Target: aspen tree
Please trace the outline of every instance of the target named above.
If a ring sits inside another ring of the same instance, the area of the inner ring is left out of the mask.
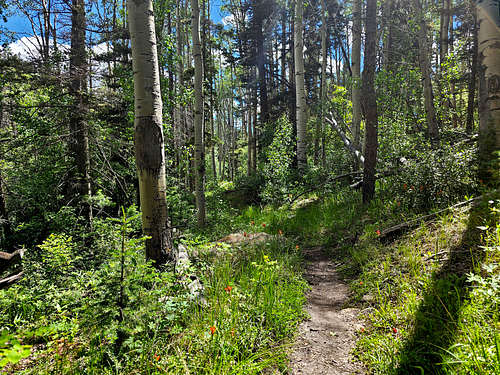
[[[479,85],[479,115],[480,121],[479,128],[480,178],[486,181],[490,181],[494,178],[494,174],[498,179],[499,163],[499,158],[494,153],[500,149],[500,0],[481,0],[477,2],[477,18],[479,27],[478,36],[478,50],[480,74]]]
[[[295,0],[294,40],[295,70],[296,94],[296,110],[297,132],[297,165],[299,170],[303,171],[306,167],[307,163],[306,128],[306,102],[305,89],[304,70],[303,41],[303,1]]]
[[[173,260],[172,241],[168,225],[168,217],[166,199],[165,163],[163,125],[162,120],[162,106],[153,7],[151,0],[129,0],[127,4],[132,51],[134,82],[135,113],[134,130],[135,155],[138,174],[143,233],[149,237],[146,241],[146,257],[158,265],[168,260]]]
[[[196,197],[197,219],[198,226],[203,227],[205,224],[205,196],[204,189],[205,167],[205,157],[203,127],[204,116],[203,107],[203,64],[199,25],[200,25],[200,14],[198,0],[191,0],[192,14],[192,30],[193,50],[194,66],[195,70],[194,91],[195,98],[194,107],[195,152],[195,191]]]

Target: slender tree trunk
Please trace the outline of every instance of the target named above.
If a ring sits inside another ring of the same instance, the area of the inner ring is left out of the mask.
[[[479,178],[485,182],[493,185],[498,184],[498,174],[500,169],[499,158],[495,153],[500,149],[500,2],[496,0],[478,0],[477,5],[477,18],[479,27],[478,36],[478,46],[480,77],[479,94],[479,116],[480,120],[479,129],[479,157],[480,161]]]
[[[466,121],[466,131],[469,135],[473,132],[474,126],[474,117],[476,85],[477,76],[478,54],[478,36],[477,13],[475,4],[475,0],[469,0],[469,7],[472,19],[471,22],[472,44],[471,51],[471,71],[468,86],[467,120]]]
[[[303,11],[304,3],[300,0],[295,0],[295,21],[294,25],[295,39],[295,47],[294,51],[295,57],[295,70],[296,92],[297,141],[297,165],[299,170],[304,171],[307,165],[306,126],[306,98],[305,91],[304,68],[303,43]]]
[[[363,184],[362,188],[363,202],[367,203],[374,197],[375,191],[375,174],[377,157],[378,141],[378,120],[376,94],[374,86],[374,80],[376,61],[377,26],[376,19],[376,12],[377,0],[367,0],[366,13],[366,26],[365,49],[364,65],[362,86],[364,99],[364,110],[366,125],[364,154],[365,158],[363,176]]]
[[[132,52],[132,58],[134,78],[135,114],[135,154],[138,173],[140,198],[142,214],[142,225],[144,234],[150,237],[146,242],[146,258],[152,260],[158,265],[174,258],[171,234],[168,227],[168,218],[166,197],[165,163],[162,106],[153,7],[151,0],[127,1]]]
[[[361,52],[361,34],[362,30],[361,17],[361,0],[354,0],[353,7],[353,26],[352,31],[353,35],[352,54],[352,67],[351,65],[353,82],[352,87],[352,97],[353,115],[351,132],[353,136],[353,143],[355,147],[359,149],[360,137],[361,111],[361,87],[360,74]],[[356,165],[357,161],[355,161]]]
[[[90,165],[87,117],[88,111],[88,97],[87,88],[88,68],[87,57],[85,47],[85,36],[86,22],[84,0],[72,0],[72,16],[70,62],[70,83],[69,90],[73,100],[73,108],[71,112],[69,121],[71,134],[70,139],[70,149],[74,158],[76,166],[76,171],[74,177],[75,190],[79,198],[79,203],[82,205],[83,213],[90,225],[92,224],[92,207],[88,200],[91,196],[90,175]]]
[[[449,40],[448,35],[450,20],[450,0],[442,0],[441,16],[440,29],[440,64],[442,70],[448,54],[448,44]]]
[[[327,105],[326,103],[327,99],[327,62],[328,58],[327,43],[327,13],[326,0],[322,0],[322,15],[321,38],[321,54],[322,58],[321,67],[320,98],[320,103],[321,107],[320,114],[320,118],[322,134],[321,136],[322,152],[322,163],[323,169],[326,165],[326,139],[324,125],[325,109]]]
[[[200,32],[199,28],[200,20],[200,16],[198,0],[191,0],[192,14],[192,29],[193,51],[195,70],[194,93],[195,93],[194,114],[195,142],[195,180],[197,219],[198,226],[202,227],[205,226],[205,194],[204,189],[205,167],[205,157],[203,127],[204,116],[203,107],[203,70],[202,51],[200,41]]]
[[[431,71],[427,43],[427,25],[424,18],[422,7],[420,0],[414,0],[415,9],[417,14],[417,18],[419,27],[418,33],[419,61],[423,84],[424,98],[424,102],[426,114],[428,130],[428,135],[434,148],[438,146],[439,140],[438,122],[433,99],[433,91],[431,79]]]

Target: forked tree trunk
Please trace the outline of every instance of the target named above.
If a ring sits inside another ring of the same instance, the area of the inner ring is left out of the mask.
[[[70,60],[70,82],[69,91],[73,99],[73,103],[69,121],[71,134],[69,140],[70,150],[75,161],[76,169],[73,179],[76,193],[84,215],[89,223],[92,224],[92,207],[88,200],[91,196],[89,144],[87,119],[88,109],[87,79],[88,75],[88,66],[85,45],[85,36],[86,22],[84,0],[72,0],[72,16]]]
[[[294,24],[295,42],[294,48],[295,62],[296,99],[297,142],[297,165],[299,170],[301,171],[305,170],[307,163],[306,129],[306,101],[305,90],[304,67],[303,44],[303,9],[304,3],[300,0],[295,0],[295,20]]]
[[[365,136],[365,145],[364,154],[365,158],[363,174],[363,184],[362,188],[363,202],[367,203],[374,197],[375,191],[375,173],[377,156],[378,140],[378,119],[376,95],[374,84],[374,79],[376,63],[376,47],[377,37],[376,10],[377,0],[367,0],[366,13],[365,55],[362,86],[364,99],[364,110],[366,127]]]
[[[149,237],[146,241],[146,257],[158,265],[174,258],[171,235],[168,226],[168,218],[166,200],[165,164],[162,113],[162,106],[153,7],[151,0],[133,0],[127,2],[132,52],[134,78],[135,116],[134,128],[135,136],[135,155],[138,174],[143,233]]]
[[[500,4],[499,0],[479,0],[477,3],[477,18],[479,27],[478,38],[478,46],[480,74],[479,97],[480,102],[479,109],[480,124],[479,125],[479,145],[480,165],[479,176],[482,180],[491,184],[497,183],[498,175],[500,168],[498,155],[494,154],[500,149]]]

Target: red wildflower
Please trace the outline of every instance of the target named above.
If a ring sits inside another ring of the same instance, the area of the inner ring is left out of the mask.
[[[407,190],[407,184],[405,184],[407,183],[403,184],[403,189],[406,190]]]
[[[262,227],[264,227],[265,229],[266,225],[265,223],[264,223],[262,223]]]
[[[365,331],[364,327],[361,327],[360,330],[361,333],[364,333]]]
[[[363,285],[363,282],[361,281],[360,280],[359,285]]]
[[[209,328],[211,332],[212,335],[214,335],[216,331],[216,327],[214,326],[210,326]]]
[[[380,230],[376,230],[377,237],[378,236],[382,235],[381,234]]]
[[[228,293],[230,293],[232,289],[232,286],[227,286],[223,289]]]
[[[161,358],[161,356],[157,354],[155,354],[154,357],[156,361],[159,361]]]
[[[392,330],[394,334],[397,334],[398,331],[397,328],[393,327]]]
[[[253,225],[256,223],[253,221],[251,221],[250,224]]]
[[[247,233],[245,232],[243,233],[244,237],[247,237]]]

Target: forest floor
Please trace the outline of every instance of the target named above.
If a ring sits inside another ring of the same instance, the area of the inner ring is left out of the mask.
[[[335,264],[324,251],[323,247],[319,246],[304,250],[304,255],[306,262],[304,276],[311,288],[307,296],[306,311],[310,317],[299,326],[299,335],[290,358],[291,375],[307,374],[324,375],[351,374],[361,374],[365,372],[361,363],[353,358],[352,353],[356,343],[355,332],[363,328],[358,316],[359,309],[347,306],[351,295],[350,287],[342,280],[337,271],[339,264]]]

